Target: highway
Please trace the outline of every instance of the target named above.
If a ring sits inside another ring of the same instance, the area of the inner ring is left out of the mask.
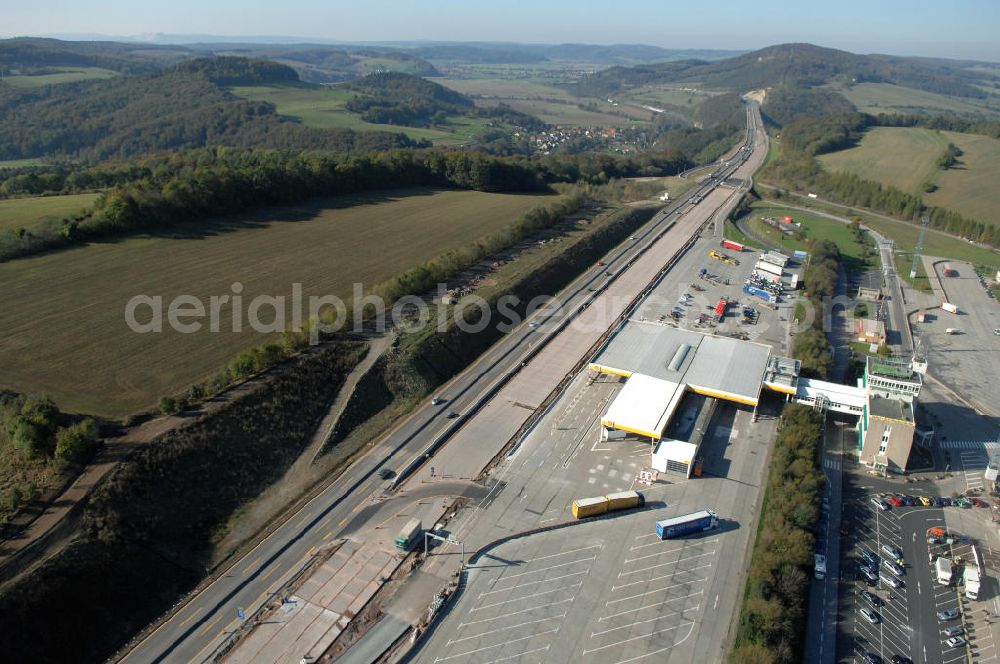
[[[373,495],[384,490],[376,472],[384,467],[398,471],[424,452],[427,446],[445,430],[467,430],[479,424],[492,434],[486,442],[498,452],[508,439],[496,436],[494,413],[504,396],[496,388],[516,376],[525,381],[537,366],[545,367],[545,356],[561,356],[560,342],[566,340],[558,324],[562,319],[593,316],[600,307],[588,305],[600,298],[637,293],[646,285],[633,283],[627,266],[634,263],[648,269],[650,263],[663,264],[670,256],[659,253],[665,239],[680,249],[719,207],[730,202],[733,192],[719,185],[726,177],[747,177],[762,163],[767,147],[755,104],[748,107],[748,141],[756,149],[740,151],[738,158],[660,212],[628,241],[608,253],[605,266],[588,270],[559,294],[563,307],[537,328],[522,324],[501,340],[470,367],[438,391],[449,399],[444,406],[422,405],[330,485],[227,570],[218,572],[214,579],[153,630],[125,652],[120,662],[201,662],[212,657],[218,645],[240,624],[238,609],[249,615],[272,593],[292,577],[323,543],[354,533],[352,516],[370,504]],[[535,394],[550,393],[562,377],[543,370],[544,381],[531,384]],[[481,468],[468,473],[447,466],[456,476],[474,477]],[[448,410],[462,414],[457,421],[446,418]]]

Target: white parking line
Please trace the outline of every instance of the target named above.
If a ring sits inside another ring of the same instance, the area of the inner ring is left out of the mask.
[[[558,632],[560,627],[554,629],[527,636],[514,639],[510,639],[500,643],[484,647],[471,651],[461,653],[441,658],[435,657],[435,662],[448,660],[469,655],[510,644]]]
[[[494,664],[512,659],[518,658],[539,652],[548,651],[552,644],[545,645],[545,647],[523,652],[518,654],[491,660],[482,664]],[[439,661],[436,658],[435,661]]]
[[[693,630],[694,623],[691,623],[687,635],[675,643],[669,646],[663,648],[638,655],[628,659],[617,662],[614,664],[628,664],[643,658],[658,654],[671,649],[675,648],[680,645],[689,638]]]
[[[713,539],[702,541],[692,541],[691,546],[682,546],[677,548],[669,549],[659,552],[658,555],[675,551],[680,551],[686,548],[693,548],[693,546],[704,545],[718,542],[719,538],[713,538]],[[634,546],[630,547],[630,551],[639,549],[651,546],[662,545],[662,541],[658,541],[652,543]],[[623,564],[637,560],[643,559],[643,557],[623,561]]]
[[[618,573],[618,578],[625,576],[650,570],[665,566],[696,559],[702,557],[715,555],[716,551],[712,549],[712,551],[685,557],[673,561],[669,561],[662,563],[627,572],[623,571]]]
[[[546,579],[531,581],[513,586],[479,593],[479,597],[481,598],[487,595],[510,591],[521,587],[530,586],[535,586],[541,584],[589,573],[590,567],[584,570]]]
[[[469,611],[470,615],[473,612],[496,606],[500,606],[512,602],[519,601],[535,597],[562,591],[567,590],[572,590],[581,587],[583,583],[582,580],[580,583],[573,586],[569,586],[565,588],[560,588],[556,589],[508,599],[501,602],[477,607]]]
[[[489,635],[504,631],[551,620],[558,619],[565,617],[568,614],[564,612],[563,614],[526,622],[518,624],[499,628],[453,640],[448,640],[447,646],[464,641]]]
[[[497,579],[496,583],[511,579],[552,569],[568,566],[582,562],[587,562],[596,560],[596,555],[587,558],[564,563],[561,563],[547,567],[511,575],[505,575]]]
[[[585,649],[582,654],[585,655],[603,650],[641,639],[648,638],[658,634],[674,630],[688,625],[692,625],[695,623],[691,622],[658,630],[657,630],[648,634],[641,635],[629,638],[615,643],[609,644],[592,649]]]
[[[460,622],[457,629],[462,629],[463,627],[503,619],[511,616],[547,608],[574,601],[575,597],[573,597],[546,604],[540,606],[532,607],[512,612],[489,618],[476,620],[468,622]]]
[[[553,554],[523,561],[525,564],[529,563],[561,556],[582,551],[585,551],[596,548],[603,548],[603,543],[598,543],[598,544]]]
[[[681,615],[687,611],[697,611],[700,607],[700,605],[696,605],[692,607],[687,607],[675,613],[663,613],[653,618],[635,622],[625,625],[597,632],[592,632],[591,638],[595,638],[611,632],[630,628],[636,625],[644,624],[658,620],[665,617]]]
[[[678,597],[676,597],[649,605],[645,605],[637,608],[623,611],[599,618],[597,622],[601,622],[612,619],[616,617],[650,608],[657,608],[668,603],[704,594],[704,588],[694,593]]]
[[[706,581],[707,577],[678,584],[674,584],[660,589],[648,591],[644,593],[614,600],[610,600],[605,603],[605,606],[608,606],[633,599],[656,593],[665,591],[674,588],[692,584],[695,583]]]
[[[655,557],[660,557],[665,553],[669,553],[677,551],[681,551],[684,549],[674,549],[670,551],[665,551],[654,554],[647,555],[636,558],[623,561],[623,565],[642,560]],[[714,550],[710,552],[699,554],[685,558],[678,559],[678,562],[704,556],[705,555],[712,555],[716,552]],[[637,571],[643,571],[643,569],[652,569],[649,567],[630,572],[620,572],[619,576],[635,573]]]
[[[612,592],[617,590],[644,583],[649,583],[654,579],[645,579],[628,583],[621,585],[613,585],[611,588]],[[711,568],[713,564],[710,563],[702,565],[686,570],[678,570],[674,572],[674,575],[681,573],[692,573],[700,569]],[[671,562],[666,564],[672,564]],[[639,571],[645,571],[644,569]]]

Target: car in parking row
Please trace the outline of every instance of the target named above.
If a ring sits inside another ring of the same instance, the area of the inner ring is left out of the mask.
[[[896,507],[920,506],[925,507],[940,507],[955,506],[963,508],[977,507],[984,508],[989,506],[987,502],[975,497],[961,497],[953,498],[949,497],[915,496],[903,494],[883,494],[879,496],[872,496],[870,500],[872,505],[883,511]]]

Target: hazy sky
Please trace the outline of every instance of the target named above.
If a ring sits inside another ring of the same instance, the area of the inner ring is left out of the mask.
[[[753,49],[772,44],[801,41],[858,52],[969,58],[1000,61],[1000,0],[826,0],[681,1],[663,0],[421,0],[291,0],[48,0],[39,4],[22,0],[0,0],[0,36],[66,33],[95,33],[117,36],[170,33],[246,36],[276,35],[354,41],[422,40],[620,43],[643,43],[672,48],[716,48]]]

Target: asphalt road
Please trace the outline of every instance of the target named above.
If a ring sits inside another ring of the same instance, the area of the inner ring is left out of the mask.
[[[248,615],[297,571],[323,543],[341,534],[352,515],[362,509],[383,485],[375,473],[381,468],[399,469],[427,445],[431,439],[453,423],[445,417],[446,411],[462,412],[473,407],[488,387],[523,363],[539,333],[525,324],[515,329],[442,390],[450,399],[445,407],[422,406],[334,482],[253,549],[194,596],[162,624],[127,651],[122,661],[134,662],[201,661],[210,656],[227,635],[239,625],[238,608]],[[608,282],[605,272],[623,268],[667,226],[675,221],[678,211],[689,209],[691,200],[701,200],[718,186],[715,180],[707,180],[655,216],[636,236],[636,241],[627,241],[610,252],[604,260],[608,266],[590,269],[563,291],[561,316],[575,315],[583,304]],[[755,168],[762,159],[762,149],[753,154]],[[740,164],[734,161],[729,170],[736,172]]]

